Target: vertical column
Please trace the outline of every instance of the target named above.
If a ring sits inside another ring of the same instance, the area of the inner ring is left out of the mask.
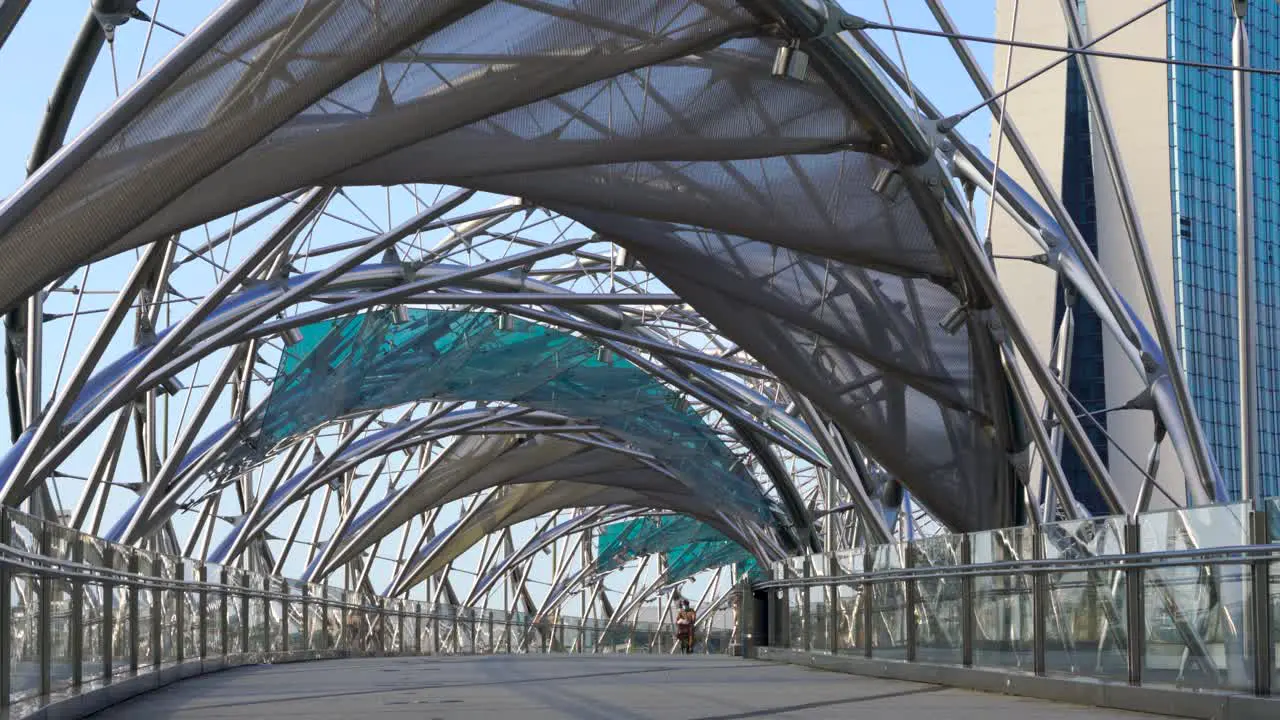
[[[152,640],[151,644],[152,654],[150,661],[153,668],[158,668],[162,664],[164,639],[163,635],[164,603],[164,591],[158,586],[153,586],[150,592],[152,597],[150,612]],[[155,555],[152,559],[151,576],[158,579],[163,577],[163,561],[159,555]]]
[[[263,612],[262,633],[263,648],[265,654],[271,654],[273,645],[271,635],[271,624],[270,620],[271,610],[273,604],[270,595],[272,589],[271,584],[271,578],[268,576],[263,576],[261,584],[256,590],[262,595],[260,606]]]
[[[12,624],[12,591],[13,573],[8,566],[0,563],[0,637],[10,643],[15,636]],[[0,653],[0,709],[8,708],[11,691],[11,654],[6,647],[6,651]],[[0,544],[9,545],[10,518],[7,510],[0,506]]]
[[[320,627],[317,629],[320,635],[320,641],[321,649],[325,651],[331,651],[335,649],[335,646],[331,639],[329,631],[329,618],[327,606],[327,594],[324,586],[318,586],[319,594],[317,601],[318,607],[318,615],[320,622]]]
[[[39,613],[38,627],[39,659],[39,692],[42,697],[49,695],[51,688],[52,637],[51,599],[53,578],[49,576],[37,577],[34,581],[37,588]],[[46,523],[40,522],[38,528],[38,542],[40,555],[48,556],[50,547],[49,529]]]
[[[1257,696],[1271,696],[1274,662],[1274,644],[1276,639],[1271,636],[1273,625],[1270,591],[1271,579],[1270,575],[1271,561],[1266,559],[1258,559],[1251,562],[1250,621],[1247,626],[1246,648],[1252,644],[1254,665],[1254,691]],[[1250,524],[1251,544],[1264,545],[1271,541],[1267,510],[1254,508],[1250,513]]]
[[[141,594],[144,590],[135,583],[131,583],[127,591],[128,613],[130,618],[129,629],[129,669],[131,674],[136,674],[139,666],[139,641],[141,633],[139,626],[139,617],[140,613],[138,605]],[[130,552],[127,564],[127,569],[130,574],[136,576],[139,568],[138,556],[136,552]]]
[[[837,654],[840,646],[839,630],[841,615],[839,589],[838,585],[833,582],[826,587],[828,607],[827,617],[828,621],[827,633],[828,637],[828,649],[832,655]],[[833,578],[839,576],[841,572],[834,552],[828,552],[828,577]]]
[[[912,578],[904,581],[906,660],[910,662],[915,662],[917,658],[917,648],[918,636],[917,619],[918,601],[916,580]],[[911,545],[907,544],[904,551],[904,567],[909,570],[917,566],[915,554]]]
[[[440,651],[440,626],[438,612],[438,607],[433,604],[431,617],[432,631],[431,651],[433,655],[438,655]]]
[[[280,631],[282,635],[281,651],[287,653],[290,649],[289,620],[290,606],[290,585],[286,582],[281,583],[283,587],[277,589],[285,593],[280,604],[281,610],[280,627]],[[269,586],[272,582],[269,578],[268,582]]]
[[[251,620],[250,613],[250,595],[253,591],[252,583],[245,575],[240,587],[242,594],[236,599],[240,604],[240,645],[243,654],[248,654],[251,648],[250,639]]]
[[[207,586],[208,578],[207,566],[202,564],[197,568],[196,577],[201,586],[198,592],[198,606],[196,610],[198,614],[197,631],[199,635],[197,642],[197,655],[202,661],[208,657],[208,634],[209,602]]]
[[[320,628],[314,628],[311,618],[312,608],[316,606],[316,598],[311,595],[311,584],[302,584],[302,641],[307,647],[302,649],[314,652],[321,649],[316,646],[315,638],[320,637],[315,632],[324,628],[324,616],[321,615]]]
[[[422,627],[422,622],[423,618],[420,604],[415,603],[414,621],[413,625],[414,631],[414,644],[413,646],[415,655],[422,655],[422,645],[421,641]]]
[[[811,599],[809,586],[807,582],[800,587],[801,623],[801,629],[802,637],[801,648],[807,652],[812,650],[812,639],[810,605]],[[802,564],[803,579],[807,580],[812,577],[812,555],[806,555]]]
[[[504,629],[507,651],[509,654],[513,653],[517,650],[514,645],[516,641],[512,629],[513,622],[512,621],[513,616],[510,610],[511,605],[506,605],[504,600],[504,607],[506,607],[506,620],[504,624]]]
[[[779,648],[789,649],[791,645],[790,640],[790,594],[793,590],[785,587],[771,591],[771,606],[775,626],[774,643]]]
[[[1249,40],[1246,24],[1248,0],[1233,0],[1232,65],[1233,95],[1235,195],[1235,223],[1237,250],[1237,313],[1239,386],[1241,499],[1255,503],[1261,495],[1259,469],[1258,418],[1256,284],[1256,266],[1253,221],[1251,90],[1249,72]]]
[[[220,568],[220,575],[218,581],[218,606],[217,611],[219,619],[219,629],[221,652],[221,656],[226,659],[230,654],[229,631],[229,608],[230,596],[227,581],[229,577],[225,568]]]
[[[103,666],[102,671],[104,684],[112,681],[113,668],[112,664],[114,651],[113,638],[115,619],[114,597],[115,584],[109,580],[111,576],[108,572],[102,585],[102,607],[101,611],[102,623],[100,628]],[[102,554],[103,567],[108,570],[114,569],[114,551],[110,545],[104,546]]]
[[[972,667],[974,662],[974,645],[976,624],[975,611],[975,594],[974,577],[966,572],[961,579],[961,624],[962,664],[966,667]],[[967,568],[972,565],[972,544],[970,535],[965,534],[961,536],[960,563],[962,567]]]
[[[175,647],[175,657],[179,663],[186,659],[188,650],[186,640],[186,632],[187,612],[186,608],[187,592],[185,588],[186,573],[185,560],[179,559],[175,561],[175,579],[181,581],[180,589],[167,591],[173,594],[175,601],[174,635]]]
[[[1130,685],[1141,686],[1145,639],[1145,611],[1144,604],[1143,571],[1139,568],[1132,568],[1125,569],[1126,599],[1126,610],[1128,666],[1128,681]],[[1131,555],[1136,555],[1140,550],[1140,538],[1139,525],[1130,521],[1125,526],[1125,553]]]
[[[84,601],[85,589],[84,582],[77,579],[70,580],[71,602],[69,625],[70,641],[71,680],[73,688],[77,688],[83,683],[83,665],[82,660],[84,649]],[[83,540],[77,536],[71,542],[71,559],[78,563],[84,561]]]
[[[1033,658],[1033,670],[1036,675],[1045,675],[1047,670],[1046,651],[1047,615],[1049,611],[1048,577],[1043,572],[1034,572],[1031,577],[1032,582]],[[1033,536],[1032,556],[1036,561],[1045,559],[1044,534],[1037,531]]]
[[[873,585],[870,578],[870,574],[873,566],[874,552],[869,551],[863,554],[863,568],[864,576],[862,584],[863,602],[863,620],[861,633],[864,651],[864,657],[871,658],[873,654],[873,643],[874,635],[873,628],[874,612]]]

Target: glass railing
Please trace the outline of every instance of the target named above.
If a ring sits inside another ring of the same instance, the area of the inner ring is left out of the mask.
[[[544,617],[484,608],[463,608],[400,598],[388,598],[175,557],[112,543],[5,508],[0,515],[0,636],[7,641],[0,655],[0,717],[22,719],[49,704],[132,677],[197,662],[220,666],[354,656],[520,653],[674,653],[678,645],[671,624],[585,619],[554,614]],[[735,629],[710,622],[697,631],[697,653],[731,653]]]
[[[809,652],[980,668],[1048,676],[1075,677],[1140,685],[1269,695],[1280,679],[1280,498],[1272,498],[1257,511],[1243,503],[1144,513],[1131,524],[1123,517],[1104,517],[965,534],[946,535],[840,553],[790,558],[772,565],[773,577],[758,588],[768,600],[769,645]]]

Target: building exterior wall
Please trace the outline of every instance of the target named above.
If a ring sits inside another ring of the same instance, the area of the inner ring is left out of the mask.
[[[1041,253],[1040,247],[998,208],[992,215],[991,239],[996,257],[996,270],[1021,322],[1027,329],[1040,357],[1047,362],[1050,358],[1055,322],[1056,273],[1047,267],[1022,260],[1006,259],[1031,257]],[[1033,150],[1055,192],[1060,192],[1063,167],[1062,141],[1064,136],[1066,66],[1060,65],[1006,95],[1004,102],[1008,114]],[[1007,39],[1012,34],[1019,40],[1052,44],[1060,43],[1067,30],[1059,12],[1028,12],[1023,1],[1014,28],[1013,21],[1014,0],[996,0],[996,33]],[[1015,48],[1010,56],[1008,48],[997,47],[994,53],[995,87],[1001,88],[1024,77],[1057,60],[1061,54],[1047,51]],[[1024,187],[1031,188],[1030,176],[1006,145],[997,146],[999,136],[993,123],[989,157],[999,157],[1001,168]],[[1043,406],[1043,395],[1023,369],[1036,406]],[[1040,476],[1038,462],[1032,469],[1034,478]]]
[[[1178,229],[1172,249],[1177,285],[1177,322],[1187,373],[1202,424],[1232,494],[1239,494],[1238,357],[1236,323],[1236,253],[1232,81],[1230,73],[1189,67],[1169,67],[1171,215]],[[1280,340],[1275,310],[1280,288],[1280,131],[1280,77],[1255,75],[1251,79],[1258,317],[1260,466],[1265,494],[1280,494],[1280,405],[1276,402],[1280,368]],[[1168,46],[1171,56],[1188,61],[1221,64],[1231,63],[1232,20],[1226,4],[1199,0],[1172,0],[1168,12]],[[1280,68],[1280,4],[1254,1],[1250,5],[1251,64],[1256,67]]]
[[[1180,355],[1212,450],[1231,488],[1238,491],[1233,154],[1230,73],[1116,59],[1096,59],[1094,63],[1138,211],[1168,322],[1176,328]],[[1078,78],[1063,70],[1045,76],[1010,94],[1009,110],[1112,282],[1148,324],[1151,320],[1102,148],[1096,118],[1083,118]],[[1276,314],[1280,295],[1280,77],[1253,76],[1255,223],[1258,241],[1260,398],[1264,486],[1270,494],[1280,494],[1280,321]],[[1171,0],[1166,12],[1155,11],[1097,45],[1101,50],[1229,65],[1231,22],[1228,3],[1214,0]],[[1078,306],[1071,389],[1090,413],[1117,407],[1136,397],[1144,386],[1117,342]],[[1007,261],[998,267],[1004,284],[1046,359],[1062,305],[1048,272]],[[1125,502],[1134,501],[1155,429],[1148,412],[1108,412],[1106,458]],[[1067,35],[1057,0],[1022,1],[1014,38],[1064,46]],[[1250,20],[1253,65],[1280,68],[1280,4],[1252,2]],[[1078,0],[1092,37],[1131,19],[1136,10],[1130,3]],[[992,228],[997,254],[1033,254],[1013,224],[998,216]],[[1182,469],[1167,442],[1156,479],[1175,498],[1183,493]],[[1051,53],[1015,49],[1011,76],[1015,81],[1057,57]],[[1065,469],[1083,502],[1097,512],[1089,481],[1072,453],[1064,454]],[[1013,0],[997,0],[997,34],[1010,38]],[[1001,166],[1025,183],[1027,174],[1006,151]],[[1004,85],[1005,48],[996,48],[995,59],[997,89]],[[1100,431],[1092,432],[1101,452]],[[1152,506],[1165,504],[1158,493]]]
[[[1073,321],[1067,380],[1068,390],[1080,403],[1081,410],[1090,416],[1083,418],[1083,426],[1100,458],[1107,464],[1110,453],[1107,429],[1110,423],[1107,413],[1105,347],[1105,332],[1098,314],[1083,298],[1068,293],[1064,283],[1059,283],[1054,320],[1056,327],[1069,309]],[[1092,253],[1097,256],[1097,207],[1093,168],[1092,121],[1085,89],[1078,66],[1068,62],[1065,92],[1066,96],[1063,147],[1062,200]],[[1084,463],[1072,444],[1063,445],[1061,462],[1063,469],[1077,499],[1094,514],[1107,514],[1109,510],[1101,493],[1089,477]]]
[[[1162,64],[1098,58],[1093,62],[1153,265],[1155,282],[1162,299],[1166,322],[1173,323],[1174,286],[1172,261],[1168,129],[1167,68]],[[1145,301],[1141,278],[1125,228],[1110,169],[1100,145],[1099,130],[1094,117],[1094,182],[1097,204],[1098,259],[1106,275],[1150,328],[1154,320]],[[1110,469],[1123,499],[1130,508],[1136,500],[1154,438],[1154,420],[1149,412],[1123,411],[1110,413]],[[1166,18],[1157,10],[1096,45],[1101,50],[1157,57],[1166,56]],[[1129,361],[1118,340],[1108,333],[1104,338],[1107,408],[1118,408],[1143,393],[1145,381]],[[1128,21],[1138,9],[1133,3],[1085,1],[1083,14],[1089,23],[1087,38],[1101,34]],[[1165,442],[1161,453],[1157,483],[1176,498],[1184,492],[1183,472],[1171,445]],[[1168,505],[1162,492],[1153,495],[1152,507]]]

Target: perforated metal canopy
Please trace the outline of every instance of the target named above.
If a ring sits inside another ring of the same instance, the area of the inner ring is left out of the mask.
[[[7,308],[86,262],[162,241],[199,224],[287,198],[283,207],[313,210],[350,187],[429,183],[463,189],[382,233],[335,242],[322,270],[296,266],[301,220],[265,238],[240,278],[214,289],[186,318],[137,339],[137,348],[87,377],[0,461],[8,499],[24,496],[72,450],[113,409],[209,355],[293,332],[262,405],[207,427],[135,502],[113,535],[132,542],[155,530],[196,478],[225,473],[326,423],[422,399],[508,402],[521,411],[556,414],[539,422],[589,424],[641,458],[546,438],[524,446],[501,434],[458,447],[436,470],[477,457],[527,459],[492,483],[455,486],[499,494],[420,550],[395,581],[398,588],[430,574],[483,534],[553,508],[635,505],[675,509],[704,519],[758,555],[809,542],[811,520],[774,451],[779,447],[813,465],[859,465],[858,492],[876,496],[884,476],[904,485],[948,527],[967,531],[1011,524],[1018,478],[1010,457],[1025,448],[992,331],[978,311],[989,305],[970,268],[982,257],[932,139],[826,14],[827,5],[809,2],[550,0],[381,0],[377,3],[231,0],[0,207],[0,308]],[[529,275],[542,256],[505,262],[481,256],[471,271],[407,243],[425,231],[449,232],[454,248],[485,229],[480,196],[512,196],[507,212],[537,208],[574,221],[595,234],[581,242],[612,243],[660,283],[700,326],[680,336],[724,338],[719,353],[697,352],[652,332],[665,318],[529,300],[558,288]],[[232,555],[284,505],[327,481],[348,455],[423,439],[385,428],[317,463],[302,465],[234,523],[219,556]],[[345,525],[350,538],[375,536],[401,519],[458,495],[447,484],[427,494],[409,484]],[[715,411],[775,486],[762,488],[720,437],[679,399],[691,393]],[[499,331],[500,313],[452,309],[401,312],[404,306],[441,303],[500,306],[523,319]],[[813,66],[806,75],[778,69],[779,50],[805,38]],[[339,534],[315,566],[332,567],[363,544]],[[760,379],[790,401],[775,404],[723,374]],[[542,481],[533,475],[584,461],[600,463]]]

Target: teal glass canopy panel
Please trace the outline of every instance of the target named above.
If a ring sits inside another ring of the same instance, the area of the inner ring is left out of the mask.
[[[431,399],[509,402],[600,425],[639,450],[659,458],[693,492],[719,506],[729,504],[762,519],[771,517],[770,503],[752,478],[734,469],[738,463],[726,445],[695,411],[685,406],[679,395],[628,361],[601,351],[597,344],[557,329],[514,318],[499,328],[499,313],[470,310],[410,310],[406,322],[398,322],[389,310],[317,322],[300,328],[301,340],[286,347],[261,419],[261,449],[346,414]]]
[[[651,554],[661,554],[665,557],[669,581],[682,580],[704,570],[731,565],[740,566],[740,572],[756,566],[756,560],[750,553],[715,529],[700,521],[687,516],[655,516],[635,519],[603,526],[597,540],[597,569],[601,572],[617,569],[632,559]]]
[[[687,578],[705,570],[739,564],[753,557],[738,544],[726,539],[716,541],[696,543],[686,545],[669,554],[667,564],[668,580],[673,582]]]

